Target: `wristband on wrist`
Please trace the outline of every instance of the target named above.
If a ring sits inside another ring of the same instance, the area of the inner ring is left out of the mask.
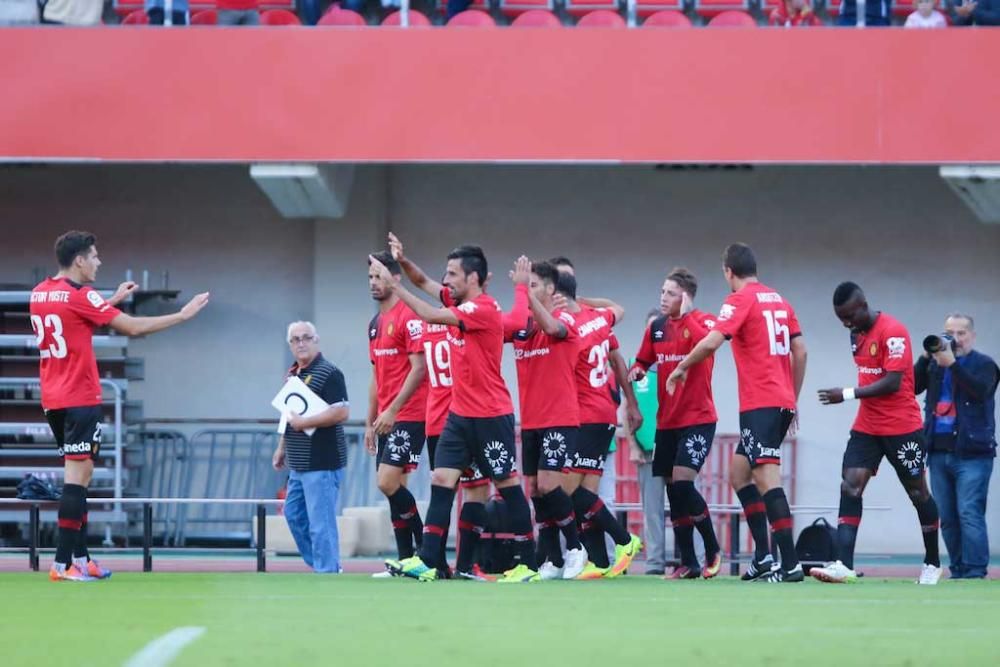
[[[849,388],[844,388],[842,391],[843,398],[846,402],[846,400],[852,400],[856,399],[855,392],[855,388],[851,387]]]

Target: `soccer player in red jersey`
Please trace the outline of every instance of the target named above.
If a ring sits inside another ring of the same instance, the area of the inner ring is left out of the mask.
[[[428,377],[428,392],[426,416],[427,446],[431,469],[435,467],[434,457],[437,443],[444,427],[451,403],[452,376],[451,369],[451,341],[456,340],[459,332],[444,324],[425,324],[422,342]],[[458,524],[459,535],[456,574],[460,578],[481,581],[492,581],[496,579],[481,571],[475,562],[476,548],[486,525],[486,503],[488,499],[490,480],[482,475],[474,462],[462,475],[459,485],[463,492],[463,501]],[[397,261],[411,283],[435,299],[441,299],[443,285],[431,279],[414,263],[405,256],[403,245],[395,235],[390,233],[387,238],[392,258]],[[446,526],[439,556],[438,577],[446,577],[450,574],[446,558],[446,539],[448,531]]]
[[[499,580],[504,583],[537,581],[531,511],[515,471],[514,407],[500,371],[503,345],[504,316],[497,302],[482,289],[489,274],[485,256],[479,247],[463,245],[449,253],[441,298],[447,307],[434,307],[417,297],[396,281],[392,290],[425,322],[452,326],[458,334],[451,348],[453,390],[450,411],[435,453],[436,464],[432,477],[431,502],[427,512],[423,544],[417,556],[400,561],[387,560],[387,568],[392,572],[425,581],[435,579],[440,550],[460,477],[473,461],[494,482],[507,506],[521,561]],[[512,273],[516,292],[527,306],[527,284],[530,278],[530,262],[523,257],[518,260]],[[391,274],[374,258],[372,264],[384,279]],[[521,316],[526,324],[527,307]]]
[[[681,555],[681,563],[666,579],[713,578],[721,570],[721,551],[705,500],[695,487],[694,482],[708,455],[715,435],[717,418],[712,391],[713,355],[691,367],[686,382],[676,388],[672,397],[666,394],[666,379],[676,366],[715,326],[715,316],[694,309],[693,300],[697,290],[697,278],[685,268],[673,268],[662,285],[660,301],[661,315],[647,327],[629,377],[630,383],[643,378],[650,367],[657,364],[658,394],[659,402],[652,469],[653,475],[664,479],[674,533]],[[702,570],[695,553],[693,533],[696,526],[702,537],[706,553],[706,567]]]
[[[616,428],[618,406],[609,371],[609,358],[619,346],[611,328],[623,317],[624,309],[608,300],[587,300],[592,306],[583,306],[577,299],[575,269],[565,257],[549,260],[560,272],[556,290],[566,305],[566,310],[573,318],[579,340],[579,353],[576,366],[576,382],[580,411],[580,428],[568,475],[564,484],[572,499],[590,561],[578,578],[587,579],[618,576],[625,571],[642,546],[640,539],[626,530],[615,518],[598,495],[600,479]],[[619,385],[625,390],[629,406],[638,411],[627,375],[627,369],[622,359]],[[611,537],[615,544],[615,562],[609,560],[604,535]]]
[[[177,313],[156,317],[134,317],[121,312],[116,306],[137,289],[136,283],[123,282],[108,301],[88,285],[95,281],[101,263],[96,248],[96,236],[85,232],[69,231],[56,239],[55,252],[60,269],[56,275],[43,281],[32,290],[30,301],[30,318],[39,350],[42,405],[64,461],[64,486],[58,514],[58,538],[55,560],[50,570],[50,580],[88,581],[110,577],[111,573],[89,557],[87,549],[87,492],[102,440],[102,397],[92,337],[95,328],[107,326],[124,335],[137,336],[157,332],[193,318],[208,302],[208,293],[198,294]]]
[[[731,340],[738,376],[741,438],[731,464],[731,481],[742,504],[755,545],[755,558],[742,579],[776,583],[804,581],[804,575],[794,549],[791,514],[780,476],[781,444],[793,420],[806,366],[806,348],[794,309],[780,294],[758,280],[756,260],[752,249],[738,242],[725,249],[723,272],[732,292],[722,306],[715,326],[676,367],[666,381],[666,390],[671,396],[693,367],[707,359],[727,340]],[[773,564],[767,532],[768,521],[780,553],[781,565]]]
[[[557,269],[547,262],[534,262],[529,285],[531,315],[525,328],[512,327],[505,330],[505,339],[514,346],[521,412],[522,470],[526,478],[529,493],[535,506],[535,520],[539,527],[539,550],[547,559],[538,570],[542,579],[575,578],[581,574],[588,560],[580,542],[572,500],[563,488],[564,469],[569,467],[569,455],[575,451],[580,422],[575,373],[579,347],[574,317],[565,311],[552,312],[555,288],[559,275]],[[564,560],[559,539],[560,530],[566,539],[567,553]]]
[[[811,575],[822,582],[839,583],[856,581],[853,563],[856,538],[862,514],[862,495],[869,481],[876,472],[883,457],[888,459],[916,510],[922,528],[925,551],[924,565],[917,584],[936,585],[941,575],[938,540],[939,516],[937,505],[928,488],[925,473],[927,451],[923,431],[923,420],[916,400],[910,335],[904,325],[886,313],[871,309],[861,288],[853,282],[844,282],[837,287],[832,298],[836,316],[851,333],[851,347],[858,374],[858,386],[853,388],[832,388],[818,391],[821,403],[829,405],[857,399],[860,403],[843,458],[839,519],[837,535],[839,560],[820,568],[812,568]]]
[[[378,313],[368,325],[370,359],[373,371],[369,389],[369,406],[366,420],[365,441],[369,453],[376,455],[378,487],[389,501],[391,519],[400,560],[414,555],[414,541],[419,548],[422,538],[423,525],[413,496],[406,486],[406,476],[418,467],[424,444],[428,379],[422,342],[424,323],[393,292],[390,285],[382,280],[370,264],[369,269],[369,286],[371,295],[378,303]],[[400,266],[387,251],[373,255],[390,271],[391,281],[398,282],[401,276]]]

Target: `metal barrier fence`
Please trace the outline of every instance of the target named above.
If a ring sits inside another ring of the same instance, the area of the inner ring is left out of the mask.
[[[279,438],[274,427],[278,422],[245,420],[241,423],[261,426],[242,428],[202,428],[185,435],[182,428],[204,424],[209,420],[194,421],[165,420],[148,422],[130,433],[129,464],[135,483],[127,489],[129,494],[147,497],[252,498],[277,498],[286,481],[287,471],[274,471],[271,460]],[[190,540],[220,539],[233,540],[251,539],[251,527],[245,516],[234,505],[190,504],[156,504],[151,521],[154,533],[164,545],[183,546]],[[338,508],[379,504],[385,500],[375,485],[374,458],[367,453],[363,445],[364,424],[360,422],[349,422],[344,426],[348,455]],[[412,474],[410,486],[418,501],[429,500],[429,466],[423,464]],[[179,426],[171,429],[151,428],[160,425]]]

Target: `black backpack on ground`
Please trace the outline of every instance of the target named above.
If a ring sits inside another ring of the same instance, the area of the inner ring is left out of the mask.
[[[59,500],[62,494],[60,489],[55,486],[53,482],[39,478],[32,474],[30,474],[17,485],[17,498],[28,500]]]
[[[821,565],[837,560],[837,529],[828,523],[825,518],[820,517],[811,524],[802,530],[795,545],[796,553],[803,566],[807,575],[812,566]]]
[[[495,497],[486,502],[486,511],[487,519],[484,533],[479,543],[478,561],[481,568],[488,573],[501,573],[515,566],[515,548],[511,526],[506,505],[502,498]]]

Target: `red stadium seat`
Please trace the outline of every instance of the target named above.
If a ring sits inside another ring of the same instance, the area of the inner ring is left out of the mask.
[[[528,12],[541,10],[551,12],[555,9],[554,0],[500,0],[499,5],[501,11],[505,16],[512,17],[518,16]]]
[[[618,11],[619,7],[618,0],[565,0],[565,4],[567,13],[578,18],[596,10]]]
[[[334,6],[323,15],[317,23],[317,25],[328,26],[365,26],[366,22],[364,18],[355,11],[342,9],[338,6]]]
[[[410,27],[423,27],[432,25],[429,18],[425,15],[415,10],[411,9],[409,13],[409,23]],[[387,15],[380,25],[387,26],[401,26],[402,14],[399,10]]]
[[[710,19],[724,12],[733,11],[741,11],[746,12],[749,8],[748,0],[696,0],[695,5],[696,12],[701,16],[705,18]]]
[[[530,10],[516,17],[512,23],[512,27],[553,27],[557,28],[562,26],[561,22],[551,11],[543,10]]]
[[[122,22],[123,25],[149,25],[149,16],[142,10],[131,11],[128,15],[126,15]]]
[[[626,22],[618,13],[608,10],[599,10],[588,13],[577,22],[577,27],[593,27],[616,28],[622,28],[626,27]]]
[[[682,14],[684,10],[684,0],[636,0],[636,12],[638,17],[643,18],[648,17],[661,11],[675,11]]]
[[[755,19],[746,12],[732,10],[734,11],[724,11],[718,14],[708,22],[708,27],[758,27]]]
[[[480,10],[473,9],[461,12],[452,17],[446,24],[450,27],[456,26],[461,27],[476,27],[480,28],[491,27],[495,27],[495,22],[493,18],[485,12]]]
[[[689,18],[681,12],[673,10],[663,10],[655,13],[649,16],[642,25],[645,27],[660,27],[683,28],[691,27],[691,22]]]
[[[217,12],[214,10],[202,10],[192,15],[190,23],[193,25],[217,25]]]
[[[286,10],[278,9],[265,11],[261,13],[261,24],[271,26],[297,26],[302,24],[297,16],[291,12]]]

